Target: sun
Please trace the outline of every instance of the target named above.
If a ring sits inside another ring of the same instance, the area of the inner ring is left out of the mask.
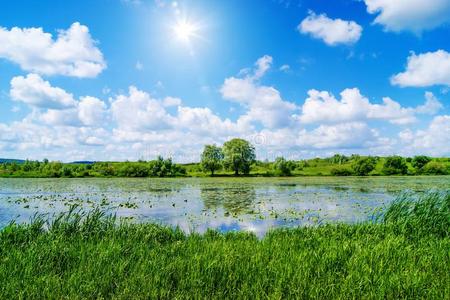
[[[190,42],[192,38],[197,36],[199,27],[193,23],[186,20],[179,20],[173,27],[174,35],[175,33],[176,38],[184,42]]]

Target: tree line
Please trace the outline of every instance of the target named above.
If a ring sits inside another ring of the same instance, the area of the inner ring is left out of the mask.
[[[0,163],[0,176],[5,177],[163,177],[216,175],[220,172],[221,176],[240,175],[271,176],[311,175],[354,176],[383,175],[450,175],[450,158],[433,158],[423,155],[412,157],[391,156],[387,157],[351,155],[349,156],[337,154],[327,158],[317,158],[301,160],[289,160],[283,157],[276,158],[273,162],[256,160],[255,147],[249,142],[243,139],[235,138],[225,142],[222,146],[212,145],[205,145],[200,157],[200,163],[184,164],[176,164],[169,158],[160,157],[152,161],[122,162],[67,163],[51,162],[46,159],[42,161],[33,161],[27,160],[23,162],[11,161]]]

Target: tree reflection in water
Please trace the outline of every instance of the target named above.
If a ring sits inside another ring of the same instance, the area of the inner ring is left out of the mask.
[[[238,187],[225,187],[221,188],[213,187],[201,187],[201,198],[203,202],[206,210],[215,209],[223,207],[226,213],[233,215],[238,215],[250,213],[253,211],[253,205],[256,199],[256,194],[255,189],[251,186],[242,186]]]

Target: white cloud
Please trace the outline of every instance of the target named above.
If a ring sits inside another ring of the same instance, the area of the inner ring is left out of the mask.
[[[89,96],[81,97],[78,107],[78,117],[81,122],[85,125],[89,126],[98,125],[103,125],[104,118],[106,111],[106,104],[102,101],[97,98]]]
[[[398,124],[408,124],[418,119],[419,114],[434,115],[444,107],[431,92],[426,92],[424,104],[414,107],[404,107],[386,96],[381,104],[371,103],[357,88],[343,90],[339,99],[324,91],[310,90],[302,107],[283,99],[277,89],[261,84],[262,77],[269,71],[273,60],[270,56],[263,56],[244,75],[226,78],[220,90],[224,99],[239,103],[244,111],[233,120],[222,117],[210,108],[185,106],[181,99],[172,97],[155,98],[148,93],[131,86],[128,92],[111,97],[108,104],[94,97],[88,96],[75,99],[73,95],[58,87],[54,87],[38,75],[33,74],[12,79],[10,95],[15,95],[15,99],[28,105],[31,111],[22,121],[0,124],[0,156],[39,158],[47,157],[57,159],[72,160],[89,159],[132,160],[142,157],[150,160],[160,154],[173,157],[178,162],[198,161],[203,145],[213,143],[220,144],[233,137],[246,138],[257,147],[258,159],[271,158],[282,155],[291,158],[300,158],[329,155],[338,152],[382,155],[396,153],[409,148],[414,153],[443,153],[448,147],[448,130],[449,116],[435,117],[429,128],[421,131],[409,129],[399,133],[392,125],[389,132],[373,129],[371,119]]]
[[[352,122],[348,123],[343,123],[335,125],[321,125],[317,128],[309,132],[305,130],[301,131],[297,144],[303,147],[309,147],[321,149],[355,148],[362,148],[367,147],[369,142],[376,139],[376,135],[374,131],[369,128],[367,124],[360,122]]]
[[[364,0],[367,6],[367,11],[372,14],[377,14],[374,23],[384,26],[385,30],[397,32],[405,30],[411,31],[415,33],[420,33],[425,30],[429,30],[437,27],[450,21],[450,1],[446,0]]]
[[[309,34],[314,38],[323,40],[327,45],[334,46],[340,44],[354,44],[360,39],[363,29],[360,25],[353,21],[347,21],[340,19],[333,19],[329,18],[324,14],[317,15],[313,12],[309,12],[309,15],[299,24],[298,29],[302,34]]]
[[[76,107],[71,109],[64,109],[60,110],[56,109],[49,109],[45,111],[35,111],[31,116],[36,119],[48,125],[57,126],[68,126],[77,127],[82,125],[78,117],[78,113]]]
[[[129,90],[129,95],[119,95],[115,98],[111,100],[111,112],[113,119],[117,122],[120,132],[163,132],[168,133],[169,131],[186,132],[211,136],[221,136],[233,134],[237,134],[241,130],[238,124],[232,122],[228,119],[223,120],[208,108],[201,108],[181,106],[181,99],[171,97],[167,97],[162,100],[152,98],[149,94],[132,86]],[[177,106],[177,112],[173,116],[165,109],[170,106]]]
[[[290,66],[287,64],[282,65],[279,69],[280,71],[285,72],[289,72],[290,70]]]
[[[113,118],[121,129],[134,130],[138,130],[142,129],[151,130],[166,129],[170,127],[173,122],[173,118],[166,111],[162,103],[159,101],[150,97],[148,93],[139,90],[132,85],[129,89],[129,95],[119,95],[109,101],[111,101],[111,112]]]
[[[255,79],[259,79],[264,76],[269,69],[270,69],[273,62],[273,58],[271,56],[265,55],[264,56],[258,59],[255,64],[256,67],[253,78]]]
[[[72,95],[61,88],[52,86],[48,81],[44,81],[38,74],[29,74],[25,77],[21,76],[14,77],[11,81],[10,95],[13,100],[23,102],[32,108],[33,112],[29,117],[40,121],[50,125],[73,126],[89,126],[98,125],[102,123],[106,108],[105,102],[91,96],[81,97],[80,101],[76,101]]]
[[[435,52],[429,52],[417,55],[413,53],[409,56],[405,72],[394,75],[391,79],[391,83],[394,85],[398,85],[404,87],[423,87],[435,85],[445,85],[450,86],[450,53],[443,50],[439,50]]]
[[[426,129],[422,130],[418,130],[414,132],[410,129],[405,130],[399,133],[399,137],[403,143],[403,148],[409,153],[418,153],[436,156],[450,156],[450,115],[441,115],[434,118]]]
[[[163,99],[163,106],[168,107],[176,106],[180,106],[182,104],[182,100],[180,98],[172,97],[167,97]]]
[[[22,102],[35,107],[42,108],[56,108],[54,109],[72,107],[75,105],[75,100],[73,99],[73,95],[58,87],[52,87],[48,81],[44,81],[38,74],[29,74],[25,77],[21,76],[14,77],[11,81],[11,86],[10,95],[13,100]]]
[[[414,108],[407,108],[403,107],[397,102],[388,97],[383,98],[383,104],[373,104],[365,97],[360,92],[357,88],[342,90],[340,100],[336,99],[333,95],[325,91],[309,90],[308,97],[302,107],[302,113],[299,117],[299,120],[304,123],[330,123],[349,122],[372,119],[377,120],[385,120],[395,124],[406,124],[414,122],[416,119],[415,115],[422,113],[433,114],[442,108],[442,104],[435,98],[433,94],[428,92],[425,94],[426,100],[425,104]]]
[[[444,108],[443,104],[436,98],[432,92],[425,92],[425,94],[426,102],[422,105],[416,107],[416,112],[419,113],[432,115],[437,113],[442,109]]]
[[[226,79],[220,90],[223,98],[240,104],[247,108],[247,113],[240,118],[241,122],[246,122],[251,123],[258,122],[269,128],[275,128],[289,125],[297,108],[295,104],[282,99],[279,91],[272,87],[260,85],[257,80],[261,78],[269,69],[272,62],[272,58],[268,56],[264,56],[257,60],[255,72],[243,78],[230,77]]]
[[[72,24],[70,28],[66,30],[60,30],[55,41],[50,33],[45,33],[42,28],[21,28],[15,27],[10,30],[0,27],[0,57],[16,63],[24,70],[39,74],[52,75],[61,75],[79,77],[95,77],[106,68],[106,64],[103,58],[101,51],[96,47],[95,42],[90,35],[88,27],[77,22]]]

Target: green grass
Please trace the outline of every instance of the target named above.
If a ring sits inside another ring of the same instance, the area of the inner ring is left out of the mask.
[[[269,233],[261,241],[249,233],[234,233],[222,234],[212,231],[202,235],[186,235],[180,231],[152,224],[131,224],[121,223],[97,210],[88,214],[72,211],[49,223],[38,217],[29,225],[11,225],[0,231],[0,299],[21,298],[120,298],[125,299],[148,298],[218,298],[283,299],[287,298],[350,299],[392,299],[405,298],[450,299],[450,193],[438,194],[434,192],[414,201],[402,197],[393,203],[379,222],[350,225],[341,224],[278,230]]]

